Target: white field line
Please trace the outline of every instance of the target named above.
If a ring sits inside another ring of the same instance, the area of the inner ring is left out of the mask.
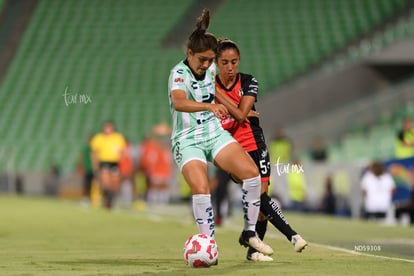
[[[414,263],[414,260],[410,259],[391,257],[380,255],[376,255],[357,251],[339,247],[322,244],[316,243],[310,243],[309,246],[313,246],[331,250],[334,251],[355,255],[371,257],[381,259],[404,262]],[[146,213],[147,217],[155,221],[166,219],[172,220],[180,222],[184,224],[188,224],[188,220],[182,218],[186,217],[188,218],[189,213],[186,214],[186,216],[181,216],[180,218],[172,216],[166,216],[165,212],[161,212],[156,214],[154,213]],[[226,229],[233,231],[238,232],[243,228],[241,225],[238,225],[233,222],[223,225],[225,230]],[[275,239],[284,239],[286,238],[270,233],[265,236]],[[375,241],[378,242],[380,241]]]
[[[315,243],[313,243],[310,245],[332,250],[351,254],[356,255],[366,256],[371,257],[382,259],[398,261],[413,263],[414,263],[414,260],[401,258],[384,256],[380,255],[376,255],[367,253],[360,252],[353,250],[346,249],[344,248],[327,245]]]
[[[376,255],[362,252],[360,252],[339,247],[322,244],[316,243],[310,243],[309,246],[313,246],[331,250],[350,254],[377,258],[382,259],[397,261],[405,262],[414,263],[414,260],[410,259],[401,258],[384,256],[380,255]],[[226,228],[233,231],[240,232],[240,226],[239,226],[231,225],[226,225]],[[269,232],[266,236],[274,239],[285,240],[285,237],[281,237],[277,235],[270,233]]]

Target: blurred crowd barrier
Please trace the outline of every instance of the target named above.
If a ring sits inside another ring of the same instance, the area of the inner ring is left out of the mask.
[[[362,176],[368,164],[362,163],[321,163],[305,162],[299,166],[294,164],[273,164],[272,169],[270,194],[279,201],[285,210],[291,205],[291,198],[289,192],[289,174],[299,174],[305,183],[305,195],[303,211],[311,213],[316,212],[321,212],[321,205],[325,192],[327,180],[329,179],[336,200],[335,207],[335,215],[356,218],[360,218],[362,213],[362,198],[360,182]],[[80,199],[82,195],[82,177],[75,173],[66,174],[58,177],[51,172],[32,172],[15,174],[10,172],[0,174],[0,193],[55,196],[60,198],[73,199]],[[394,178],[397,189],[392,201],[396,205],[403,203],[409,199],[414,186],[414,158],[396,160],[388,160],[384,162],[387,168]],[[183,195],[180,186],[187,186],[179,181],[179,175],[175,174],[170,186],[171,202],[177,202]],[[231,198],[238,198],[238,185],[230,185],[230,191]],[[136,181],[142,185],[142,179]]]
[[[327,178],[329,177],[331,181],[333,190],[336,200],[336,215],[341,216],[349,216],[355,218],[361,217],[362,195],[360,182],[362,175],[368,164],[362,163],[339,163],[335,164],[329,163],[324,164],[314,163],[303,163],[300,172],[304,175],[306,186],[306,194],[304,211],[311,212],[320,212],[320,209],[326,185]],[[388,170],[392,174],[396,184],[396,192],[393,198],[393,203],[397,205],[405,201],[409,200],[411,192],[414,186],[414,158],[408,158],[399,160],[388,160],[384,162]],[[291,200],[289,193],[288,173],[298,173],[298,170],[290,164],[285,164],[283,169],[278,168],[273,164],[272,171],[272,187],[271,192],[273,197],[277,198],[283,206],[290,206]],[[290,170],[286,170],[289,165]]]

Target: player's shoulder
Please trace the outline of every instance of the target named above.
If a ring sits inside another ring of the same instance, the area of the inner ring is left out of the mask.
[[[245,73],[240,72],[239,75],[240,75],[240,79],[242,83],[257,83],[257,80],[253,75]]]
[[[173,74],[184,75],[188,70],[188,66],[183,62],[185,61],[180,61],[179,63],[174,66],[171,70],[171,74]]]

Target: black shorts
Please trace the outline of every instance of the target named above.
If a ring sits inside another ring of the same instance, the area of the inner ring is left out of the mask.
[[[261,178],[261,182],[269,182],[270,178],[271,171],[271,167],[269,154],[267,148],[263,148],[265,149],[260,149],[253,151],[249,152],[250,157],[251,156],[255,163],[259,171]]]
[[[100,162],[99,165],[99,170],[103,170],[106,169],[110,171],[110,172],[114,174],[118,174],[119,173],[119,169],[118,164],[117,162]]]

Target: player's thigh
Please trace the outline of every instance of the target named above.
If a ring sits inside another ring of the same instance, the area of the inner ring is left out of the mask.
[[[207,163],[206,150],[202,147],[191,142],[186,144],[187,141],[183,141],[180,145],[173,148],[175,160],[192,192],[192,194],[209,194],[210,190],[207,171]]]
[[[192,194],[210,194],[210,190],[207,171],[207,163],[200,160],[193,159],[185,163],[182,168],[182,173],[192,192]]]
[[[229,144],[218,152],[214,160],[217,165],[222,169],[242,180],[244,179],[251,178],[258,176],[259,174],[258,170],[254,162],[251,158],[240,145],[236,142]]]

